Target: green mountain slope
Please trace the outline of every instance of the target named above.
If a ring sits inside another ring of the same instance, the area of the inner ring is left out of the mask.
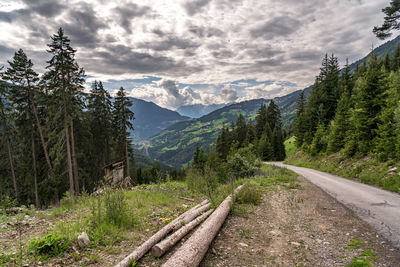
[[[135,113],[135,118],[132,122],[135,131],[131,132],[131,136],[135,143],[146,139],[157,134],[168,127],[178,122],[188,120],[188,117],[182,116],[178,113],[174,111],[160,107],[152,102],[148,102],[140,99],[133,98],[129,98],[132,103],[131,110]]]
[[[163,162],[169,165],[176,166],[181,166],[188,163],[192,158],[196,146],[199,145],[206,149],[215,142],[220,131],[223,125],[230,126],[231,123],[236,121],[239,114],[243,114],[248,119],[254,119],[258,110],[262,103],[269,104],[270,100],[264,99],[256,99],[233,104],[222,108],[200,118],[181,122],[174,124],[148,140],[146,149],[143,143],[135,148],[141,153],[147,155],[152,159]],[[285,96],[276,98],[274,100],[281,110],[283,125],[287,128],[292,123],[295,116],[297,101],[301,91],[297,91]],[[305,91],[307,96],[312,88],[306,88]]]
[[[393,56],[397,47],[400,43],[400,35],[395,38],[389,41],[374,49],[373,52],[379,58],[384,58],[388,52],[390,56]],[[368,54],[368,55],[361,59],[353,63],[349,66],[352,72],[353,71],[357,68],[355,67],[362,65],[363,63],[368,61],[372,52]]]

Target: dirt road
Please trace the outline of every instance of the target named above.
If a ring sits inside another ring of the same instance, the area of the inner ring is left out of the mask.
[[[392,243],[392,245],[400,249],[400,195],[395,193],[389,192],[378,188],[353,181],[331,174],[311,169],[284,164],[281,162],[270,162],[269,164],[287,168],[301,175],[316,185],[350,209],[358,216],[374,228],[376,232],[383,236]]]

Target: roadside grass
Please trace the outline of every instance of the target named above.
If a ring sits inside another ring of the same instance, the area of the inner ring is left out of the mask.
[[[139,232],[152,232],[163,226],[196,203],[200,202],[203,197],[188,190],[185,182],[168,182],[163,184],[141,185],[128,190],[105,188],[103,194],[99,196],[91,196],[85,193],[78,197],[72,197],[67,193],[61,201],[59,206],[46,210],[38,211],[25,208],[18,216],[0,215],[0,222],[3,226],[12,221],[25,221],[32,216],[26,217],[26,213],[46,221],[52,226],[30,235],[29,230],[25,230],[25,234],[21,237],[21,248],[16,244],[0,250],[0,265],[16,263],[21,266],[25,264],[34,265],[39,261],[48,262],[54,257],[86,265],[91,263],[102,262],[101,255],[105,253],[112,254],[118,253],[120,241],[136,242],[140,237]],[[86,231],[91,242],[87,247],[80,249],[80,253],[76,253],[77,245],[77,236]],[[189,197],[196,201],[192,203],[177,197]],[[7,225],[4,231],[12,229]]]
[[[385,162],[381,162],[373,157],[369,156],[362,158],[353,158],[349,159],[339,152],[334,154],[318,156],[313,157],[299,150],[285,160],[285,163],[302,167],[307,167],[331,173],[367,184],[376,186],[389,191],[400,193],[400,176],[398,171],[390,171],[391,168],[400,166],[400,162],[389,161]]]
[[[285,139],[284,145],[285,147],[286,157],[288,157],[295,153],[296,151],[296,145],[295,140],[296,140],[294,136],[293,136],[286,140]]]
[[[351,239],[349,244],[343,248],[350,250],[356,250],[360,251],[358,254],[358,256],[354,256],[351,261],[347,264],[344,266],[349,267],[365,267],[374,266],[374,261],[376,257],[374,251],[373,253],[372,249],[366,247],[367,243],[359,239]]]

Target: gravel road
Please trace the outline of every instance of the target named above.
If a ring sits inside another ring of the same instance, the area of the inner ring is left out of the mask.
[[[359,217],[370,225],[381,235],[389,241],[398,249],[400,249],[400,195],[395,193],[390,192],[371,186],[363,184],[334,175],[316,170],[284,164],[281,162],[266,162],[266,164],[287,168],[299,174],[313,183],[350,209]]]

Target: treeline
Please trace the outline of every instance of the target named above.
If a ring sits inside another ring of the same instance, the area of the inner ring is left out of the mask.
[[[0,160],[0,200],[5,197],[15,198],[19,204],[34,204],[38,207],[57,202],[67,190],[73,195],[77,195],[83,190],[90,192],[102,181],[104,174],[104,166],[115,161],[124,160],[124,177],[130,176],[133,184],[137,183],[150,182],[166,179],[166,175],[158,165],[136,169],[129,137],[134,115],[129,108],[131,104],[122,86],[113,99],[99,80],[93,83],[89,93],[84,93],[85,75],[84,71],[75,60],[76,50],[71,47],[69,39],[61,28],[52,37],[47,51],[49,55],[45,73],[40,77],[33,69],[33,63],[20,48],[9,62],[9,68],[1,70],[0,93],[0,114],[1,118],[0,135],[1,139]],[[183,175],[176,170],[172,176],[177,179]]]
[[[400,156],[400,46],[398,46],[393,56],[387,54],[385,58],[379,60],[372,52],[369,61],[360,66],[352,73],[347,63],[343,70],[339,69],[338,59],[333,55],[324,57],[320,72],[316,79],[307,103],[303,93],[299,99],[294,134],[296,138],[297,146],[312,155],[341,152],[348,157],[372,155],[383,161],[390,159],[398,160]]]
[[[284,142],[280,110],[272,100],[267,108],[263,103],[258,111],[254,121],[250,120],[247,123],[242,113],[238,116],[237,121],[228,128],[223,127],[216,141],[215,148],[206,153],[201,147],[197,147],[194,153],[193,160],[186,170],[186,180],[189,188],[208,194],[211,199],[213,198],[213,192],[219,183],[224,183],[238,179],[251,176],[255,174],[261,165],[261,161],[270,161],[283,160],[285,156]]]

